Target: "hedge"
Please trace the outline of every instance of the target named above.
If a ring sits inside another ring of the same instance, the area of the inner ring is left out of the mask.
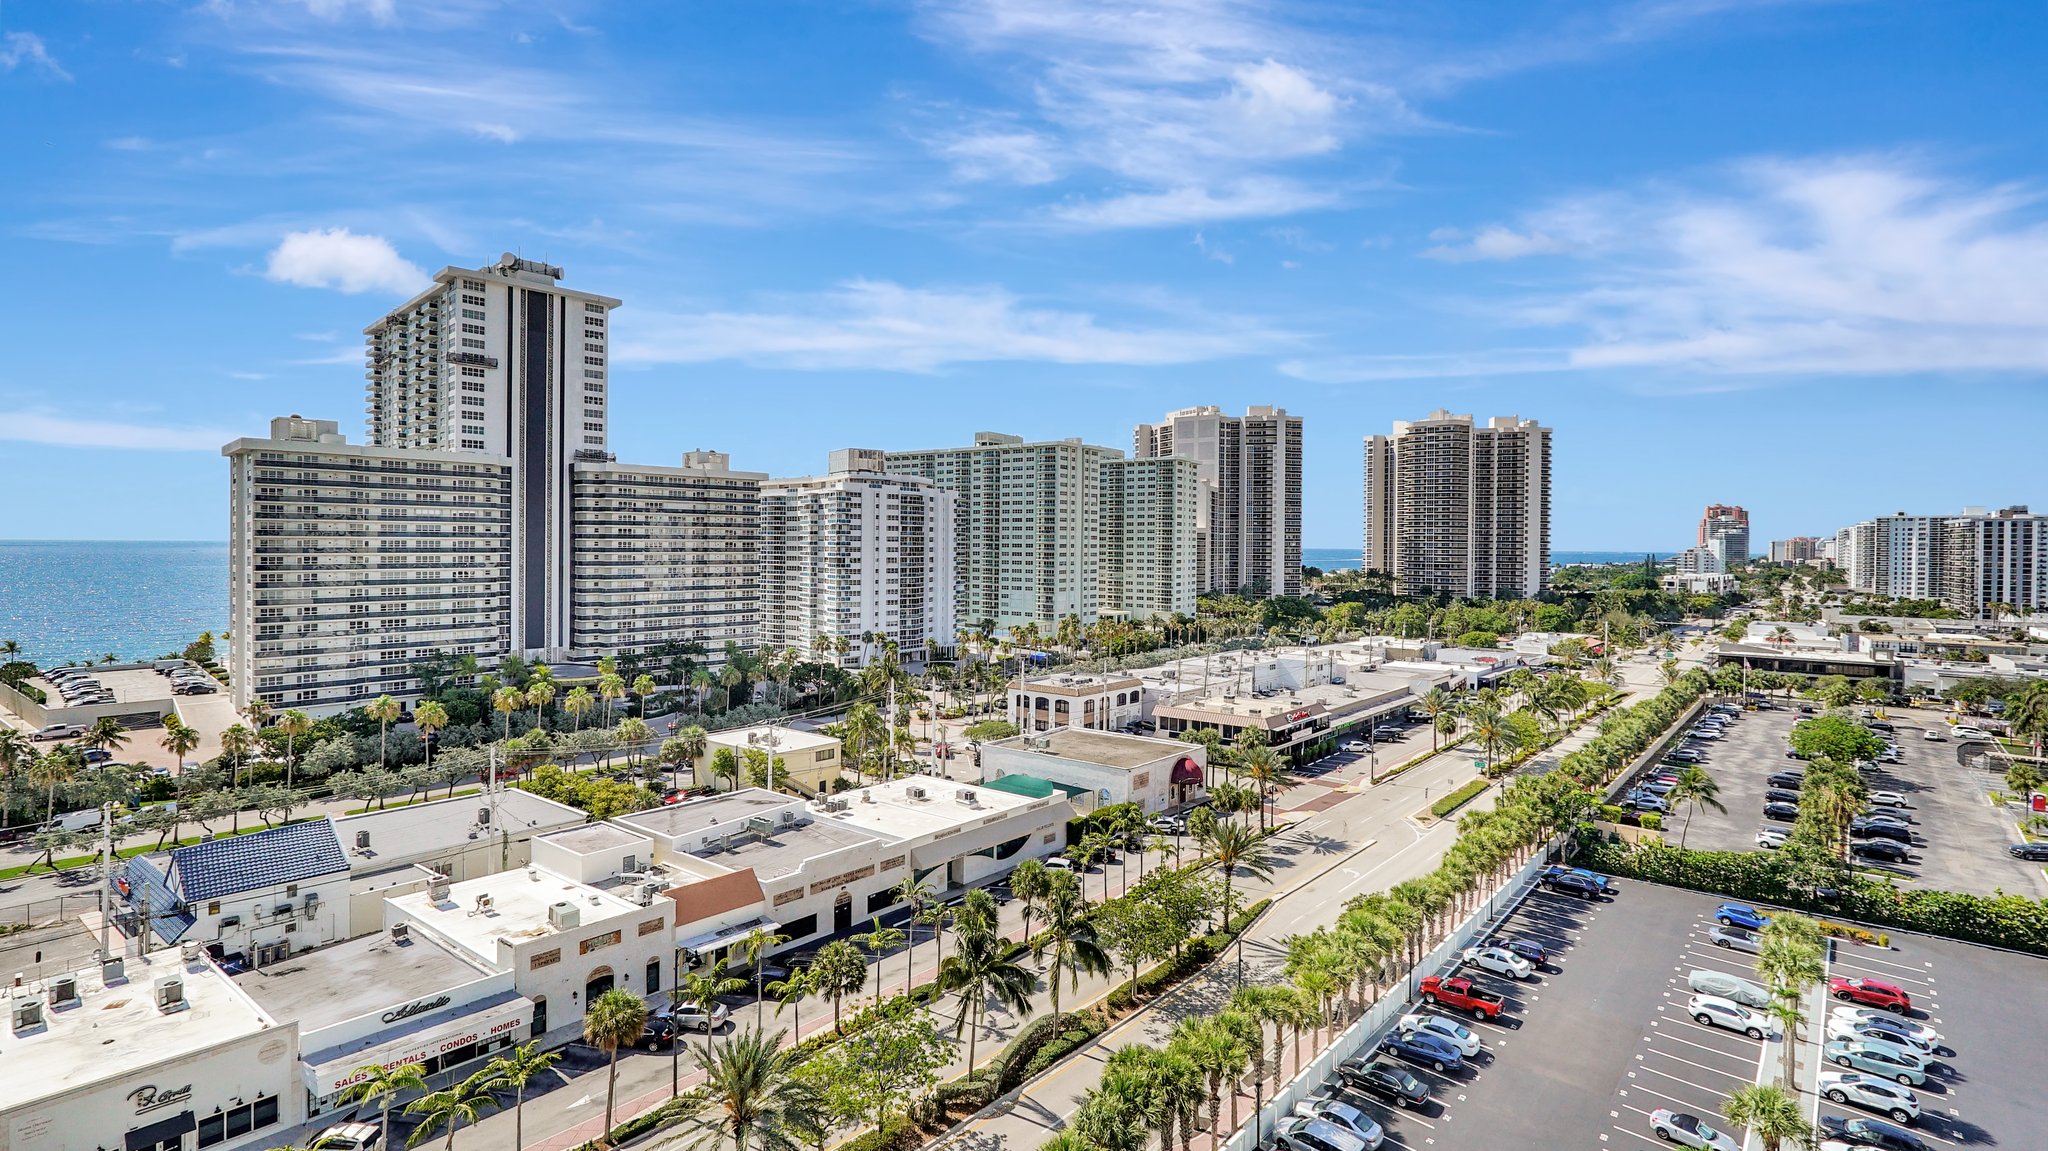
[[[1588,789],[1604,787],[1667,732],[1684,711],[1711,689],[1711,679],[1697,667],[1685,673],[1653,697],[1608,715],[1600,724],[1600,733],[1578,750],[1561,759],[1559,770]]]
[[[1433,816],[1442,819],[1478,795],[1490,786],[1490,780],[1478,779],[1469,782],[1433,803],[1430,809]]]
[[[1137,992],[1155,995],[1197,970],[1226,949],[1273,901],[1268,897],[1241,910],[1226,924],[1215,931],[1188,941],[1182,948],[1178,959],[1158,966],[1142,974],[1136,982]],[[1110,992],[1105,1002],[1113,1009],[1134,1006],[1131,981],[1125,981]]]
[[[609,1140],[593,1140],[580,1145],[572,1151],[602,1151],[606,1148],[614,1148],[659,1128],[694,1116],[709,1102],[709,1092],[700,1085],[684,1091],[678,1096],[613,1128]]]
[[[1718,894],[1757,903],[1773,903],[1813,913],[1856,920],[1880,926],[2048,956],[2048,901],[2014,895],[1990,896],[1922,889],[1904,889],[1860,875],[1851,876],[1833,899],[1825,899],[1787,879],[1779,856],[1756,852],[1703,851],[1647,842],[1630,847],[1605,844],[1581,845],[1577,858],[1592,868],[1627,877]]]

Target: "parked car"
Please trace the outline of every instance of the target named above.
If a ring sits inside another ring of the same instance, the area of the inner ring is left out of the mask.
[[[1295,1105],[1294,1114],[1299,1119],[1323,1122],[1354,1138],[1367,1151],[1378,1148],[1384,1140],[1384,1131],[1373,1118],[1355,1106],[1337,1099],[1303,1099]]]
[[[1906,845],[1912,845],[1912,833],[1907,826],[1890,821],[1863,817],[1851,821],[1849,832],[1852,838],[1882,838]]]
[[[1819,1093],[1835,1103],[1859,1106],[1888,1115],[1894,1121],[1903,1124],[1913,1122],[1921,1113],[1921,1106],[1915,1094],[1907,1088],[1859,1072],[1823,1071],[1818,1076]]]
[[[1692,971],[1688,978],[1688,986],[1693,992],[1718,997],[1747,1007],[1761,1010],[1771,1006],[1772,998],[1768,990],[1756,983],[1725,972],[1701,969]]]
[[[1690,765],[1703,762],[1706,758],[1703,752],[1694,748],[1682,748],[1666,753],[1666,761]]]
[[[1835,1040],[1827,1043],[1823,1050],[1823,1059],[1839,1066],[1876,1074],[1910,1086],[1922,1086],[1927,1078],[1923,1060],[1893,1045],[1865,1040]]]
[[[1754,1039],[1761,1040],[1770,1032],[1766,1016],[1730,1000],[1707,994],[1693,994],[1687,1002],[1687,1012],[1697,1022],[1704,1026],[1719,1027],[1743,1033]]]
[[[1765,803],[1784,803],[1796,805],[1799,801],[1799,792],[1775,788],[1768,788],[1765,793]]]
[[[707,1011],[691,1001],[685,1001],[676,1005],[671,1012],[674,1025],[682,1029],[694,1029],[708,1034],[724,1024],[729,1016],[729,1009],[722,1004],[712,1004]]]
[[[1760,952],[1760,938],[1753,932],[1737,927],[1729,927],[1716,924],[1709,929],[1710,941],[1717,946],[1754,954]]]
[[[1821,1147],[1837,1146],[1853,1148],[1873,1148],[1879,1151],[1929,1151],[1928,1143],[1903,1128],[1876,1119],[1823,1116],[1820,1122]]]
[[[379,1124],[366,1122],[349,1122],[327,1127],[307,1145],[310,1151],[371,1151],[381,1145],[382,1133]]]
[[[1604,890],[1600,884],[1583,876],[1573,873],[1563,873],[1555,876],[1546,875],[1542,881],[1543,884],[1560,893],[1575,895],[1587,900],[1592,900],[1600,898]]]
[[[1715,911],[1713,915],[1715,921],[1725,926],[1735,926],[1753,930],[1760,930],[1770,922],[1770,917],[1746,904],[1723,902]]]
[[[1871,805],[1904,809],[1912,806],[1905,794],[1892,790],[1873,790],[1868,793],[1867,798]]]
[[[1763,814],[1766,819],[1788,823],[1796,821],[1798,814],[1798,809],[1796,805],[1780,802],[1766,804],[1763,810]]]
[[[1280,1119],[1274,1129],[1274,1147],[1280,1151],[1367,1151],[1368,1145],[1355,1135],[1323,1119],[1293,1116]]]
[[[1566,874],[1576,875],[1594,884],[1602,893],[1611,894],[1617,890],[1611,878],[1603,874],[1580,868],[1568,868],[1554,865],[1546,868],[1543,878],[1547,881],[1555,876]]]
[[[1740,1151],[1740,1146],[1729,1134],[1718,1129],[1696,1115],[1659,1108],[1650,1114],[1651,1129],[1659,1138],[1683,1147],[1694,1148],[1700,1151]]]
[[[1465,948],[1460,954],[1460,965],[1472,966],[1517,980],[1525,980],[1535,977],[1534,965],[1529,961],[1503,948],[1490,946]]]
[[[1447,1017],[1424,1013],[1413,1013],[1402,1016],[1396,1024],[1395,1030],[1402,1033],[1419,1033],[1431,1036],[1455,1047],[1461,1055],[1469,1058],[1480,1050],[1482,1043],[1478,1033]]]
[[[1431,976],[1421,981],[1419,991],[1423,1002],[1434,1005],[1440,1003],[1448,1007],[1468,1012],[1476,1019],[1487,1019],[1497,1017],[1505,1007],[1502,996],[1478,989],[1466,978],[1446,978]]]
[[[1782,771],[1771,774],[1767,779],[1768,786],[1796,791],[1801,790],[1803,786],[1804,774],[1800,771]]]
[[[1671,807],[1666,801],[1657,795],[1646,793],[1638,793],[1627,798],[1623,806],[1630,807],[1640,812],[1653,812],[1661,814],[1671,813]]]
[[[1418,1031],[1405,1034],[1395,1032],[1383,1037],[1380,1043],[1380,1051],[1440,1072],[1454,1071],[1462,1066],[1463,1058],[1459,1051],[1448,1043],[1428,1034]]]
[[[1959,738],[1970,739],[1989,739],[1993,738],[1990,732],[1973,726],[1959,725],[1953,729],[1953,733]]]
[[[2008,853],[2015,858],[2031,861],[2048,861],[2048,841],[2011,844],[2008,848]]]
[[[1677,784],[1676,780],[1661,778],[1649,779],[1641,785],[1640,791],[1661,798],[1667,797],[1670,792],[1676,789]]]
[[[1890,1044],[1921,1056],[1931,1058],[1935,1044],[1926,1038],[1895,1029],[1890,1016],[1882,1016],[1872,1019],[1848,1015],[1831,1014],[1826,1021],[1826,1039],[1862,1038]]]
[[[1789,840],[1789,833],[1783,830],[1766,828],[1759,830],[1756,834],[1756,843],[1761,848],[1773,850],[1780,848]]]
[[[1852,843],[1850,849],[1852,854],[1865,859],[1889,863],[1910,863],[1911,852],[1906,844],[1889,839],[1879,838],[1868,838]]]
[[[1923,740],[1931,742],[1942,742],[1946,741],[1946,737],[1940,729],[1930,727],[1923,731]]]
[[[1870,978],[1834,976],[1828,980],[1829,993],[1836,999],[1879,1008],[1901,1015],[1911,1010],[1911,995],[1895,985]]]
[[[1186,832],[1186,821],[1178,816],[1162,815],[1152,817],[1148,822],[1148,827],[1154,832],[1177,835]]]
[[[1339,1065],[1337,1074],[1353,1089],[1414,1110],[1427,1106],[1430,1094],[1428,1085],[1411,1073],[1385,1059],[1352,1058]]]
[[[1490,945],[1503,947],[1539,968],[1543,967],[1548,962],[1549,956],[1547,948],[1533,940],[1523,939],[1513,939],[1505,941],[1496,940]]]
[[[1349,753],[1364,753],[1371,750],[1368,744],[1356,739],[1344,741],[1340,746],[1340,750]]]
[[[1933,1049],[1941,1048],[1945,1043],[1945,1035],[1920,1022],[1902,1017],[1879,1009],[1844,1005],[1833,1007],[1829,1014],[1829,1019],[1840,1018],[1853,1019],[1922,1039]]]
[[[45,726],[32,733],[31,740],[39,742],[72,738],[84,734],[86,729],[83,725],[72,723],[57,723]]]

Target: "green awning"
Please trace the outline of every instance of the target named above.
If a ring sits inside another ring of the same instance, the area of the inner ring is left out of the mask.
[[[1070,797],[1092,795],[1091,789],[1052,782],[1039,777],[1023,774],[1008,774],[993,780],[984,782],[982,786],[1034,799],[1045,798],[1062,793]]]

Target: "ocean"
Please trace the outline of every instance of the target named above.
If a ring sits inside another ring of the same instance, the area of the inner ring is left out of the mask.
[[[1552,564],[1604,564],[1640,562],[1646,554],[1655,555],[1659,560],[1671,558],[1672,552],[1658,552],[1647,549],[1643,551],[1553,551]],[[1353,569],[1360,567],[1360,553],[1354,549],[1323,549],[1303,548],[1303,564],[1324,570]]]
[[[0,639],[19,642],[24,657],[44,665],[93,659],[110,652],[125,660],[151,657],[181,649],[204,630],[219,633],[228,627],[227,544],[203,542],[0,540]]]

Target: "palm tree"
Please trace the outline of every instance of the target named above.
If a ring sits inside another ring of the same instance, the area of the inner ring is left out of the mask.
[[[529,685],[525,693],[525,703],[535,709],[535,729],[541,728],[543,721],[543,714],[547,706],[552,703],[557,693],[557,684],[550,678],[536,677]]]
[[[1274,869],[1274,859],[1269,841],[1245,824],[1228,823],[1218,825],[1203,844],[1224,877],[1223,920],[1226,925],[1234,913],[1233,883],[1239,874],[1261,878],[1270,878]]]
[[[875,958],[874,966],[875,976],[875,993],[877,1005],[882,1001],[882,978],[880,957],[888,951],[904,945],[907,938],[906,933],[897,928],[885,926],[876,918],[871,920],[871,928],[868,932],[857,934],[853,937],[854,941],[867,949]]]
[[[422,736],[428,764],[431,765],[436,733],[448,726],[451,719],[446,708],[439,700],[424,700],[415,707],[414,721]]]
[[[867,965],[853,944],[844,940],[835,940],[819,949],[806,973],[817,992],[829,998],[833,1005],[834,1033],[840,1031],[840,1011],[843,998],[862,989],[867,978]]]
[[[1455,714],[1457,703],[1452,694],[1440,686],[1431,689],[1422,699],[1417,708],[1428,718],[1432,732],[1432,752],[1439,749],[1438,737],[1439,729],[1437,721],[1440,716]]]
[[[380,767],[387,767],[387,740],[389,724],[397,720],[402,711],[402,707],[397,700],[387,694],[383,694],[364,707],[364,711],[367,716],[378,721],[380,732]]]
[[[508,1087],[515,1092],[515,1136],[513,1144],[514,1148],[523,1148],[523,1093],[528,1083],[552,1068],[561,1058],[561,1052],[542,1052],[539,1041],[533,1041],[510,1049],[510,1054],[498,1057],[485,1067],[484,1073],[502,1087]]]
[[[1023,922],[1024,940],[1029,941],[1031,937],[1030,925],[1037,900],[1041,899],[1048,890],[1049,870],[1041,859],[1029,858],[1019,863],[1012,869],[1009,879],[1011,893],[1023,904]]]
[[[574,730],[580,731],[581,722],[594,707],[596,701],[589,689],[579,685],[571,689],[564,697],[561,708],[574,719]]]
[[[295,765],[295,746],[297,739],[302,738],[311,732],[314,725],[310,716],[301,709],[289,709],[277,719],[276,727],[285,734],[287,741],[287,774],[286,787],[292,787]]]
[[[792,1032],[801,1039],[801,1001],[817,989],[810,968],[792,968],[786,978],[767,984],[766,992],[778,999],[777,1013],[779,1017],[785,1007],[791,1008],[793,1015]]]
[[[248,727],[236,722],[221,732],[220,741],[222,754],[230,760],[231,766],[230,788],[240,786],[239,778],[243,763],[255,746],[254,735]]]
[[[1722,1114],[1729,1122],[1746,1127],[1756,1134],[1764,1151],[1778,1151],[1787,1143],[1802,1147],[1811,1145],[1815,1137],[1813,1129],[1803,1116],[1803,1109],[1798,1099],[1775,1085],[1751,1084],[1737,1088],[1722,1104]]]
[[[598,682],[598,694],[605,706],[605,726],[610,726],[613,720],[614,707],[617,701],[626,697],[627,689],[624,679],[614,672],[606,672],[600,675]]]
[[[705,1089],[719,1112],[709,1142],[714,1151],[729,1136],[735,1151],[748,1151],[751,1143],[762,1151],[802,1151],[821,1145],[827,1133],[827,1108],[815,1088],[794,1072],[799,1058],[794,1048],[782,1048],[785,1031],[766,1037],[757,1028],[721,1046],[699,1050],[695,1056],[706,1075]]]
[[[525,694],[519,689],[508,686],[502,686],[495,691],[491,698],[491,706],[504,717],[503,738],[510,741],[510,724],[513,714],[525,707]]]
[[[892,891],[893,903],[908,905],[910,912],[909,920],[913,923],[920,921],[927,904],[937,895],[937,890],[929,883],[919,879],[912,873],[905,876]],[[905,994],[909,994],[914,976],[916,935],[913,928],[906,936],[907,944]]]
[[[114,751],[125,745],[129,737],[126,728],[112,717],[101,717],[95,721],[78,742],[83,746],[97,750]],[[176,720],[177,716],[173,713],[167,719]]]
[[[708,733],[701,725],[691,724],[681,728],[672,739],[677,743],[679,752],[692,769],[693,782],[695,781],[694,768],[696,762],[703,757],[708,746]]]
[[[1032,944],[1034,960],[1047,963],[1051,1010],[1059,1013],[1062,976],[1070,978],[1076,991],[1082,973],[1097,975],[1106,974],[1112,969],[1110,957],[1099,941],[1077,878],[1070,872],[1061,871],[1049,873],[1047,888],[1043,896],[1046,927]]]
[[[54,819],[54,804],[56,789],[70,783],[83,765],[74,748],[61,747],[39,755],[31,748],[25,761],[25,772],[30,784],[46,789],[46,823]]]
[[[369,1064],[356,1069],[357,1081],[341,1093],[338,1101],[344,1104],[375,1101],[379,1105],[381,1135],[380,1146],[389,1147],[389,1111],[393,1097],[407,1091],[426,1091],[425,1066],[419,1063],[406,1063],[387,1068],[376,1064]]]
[[[428,1093],[407,1106],[406,1113],[423,1115],[423,1120],[407,1141],[407,1148],[416,1146],[444,1124],[448,1129],[443,1151],[452,1151],[456,1132],[464,1122],[475,1123],[489,1110],[500,1106],[492,1092],[498,1085],[497,1081],[489,1078],[489,1068],[446,1088]]]
[[[184,757],[199,746],[201,738],[198,732],[185,724],[174,715],[166,715],[165,720],[166,731],[159,745],[173,754],[181,770],[184,764]]]
[[[689,682],[699,716],[704,715],[704,708],[711,688],[718,683],[718,676],[707,668],[698,668],[691,673]]]
[[[1718,784],[1703,767],[1693,764],[1681,770],[1675,783],[1666,796],[1667,802],[1674,808],[1682,805],[1687,808],[1686,819],[1681,831],[1681,849],[1685,846],[1690,821],[1699,806],[1706,806],[1723,813],[1727,810],[1718,798]]]
[[[1210,1107],[1209,1131],[1216,1132],[1220,1124],[1222,1086],[1226,1080],[1235,1080],[1250,1064],[1250,1048],[1242,1028],[1230,1025],[1219,1016],[1196,1016],[1181,1020],[1172,1030],[1169,1046],[1180,1051],[1206,1077]],[[1234,1088],[1232,1094],[1232,1112],[1236,1110]]]
[[[614,1125],[617,1057],[619,1049],[636,1042],[644,1031],[648,1015],[646,1005],[639,997],[621,988],[613,988],[602,993],[587,1006],[584,1021],[584,1039],[608,1055],[609,1065],[603,1138],[608,1140]]]
[[[757,1013],[757,1031],[764,1026],[765,996],[766,998],[764,960],[771,949],[789,941],[791,937],[757,926],[749,931],[735,944],[735,950],[754,971]]]
[[[1008,941],[992,933],[977,931],[959,935],[955,952],[940,965],[938,984],[942,990],[959,994],[960,1008],[955,1023],[956,1036],[972,1010],[975,1025],[968,1033],[968,1079],[972,1079],[975,1070],[977,1038],[987,1006],[993,1002],[1023,1017],[1031,1012],[1031,997],[1037,988],[1037,975],[1016,960]]]

